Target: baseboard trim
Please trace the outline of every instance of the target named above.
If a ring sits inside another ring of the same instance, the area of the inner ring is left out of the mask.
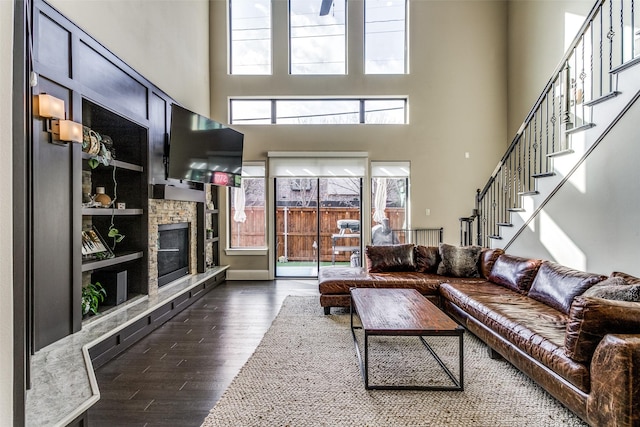
[[[269,270],[235,270],[229,269],[226,273],[226,281],[243,280],[270,280]]]

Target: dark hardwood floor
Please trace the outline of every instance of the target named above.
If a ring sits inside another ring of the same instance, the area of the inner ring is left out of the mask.
[[[89,426],[199,426],[253,352],[270,326],[287,295],[319,296],[316,280],[278,280],[274,281],[240,281],[226,282],[211,291],[185,310],[117,357],[95,371],[102,397],[89,411]]]

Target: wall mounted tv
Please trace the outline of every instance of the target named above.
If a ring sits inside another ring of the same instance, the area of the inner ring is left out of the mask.
[[[171,114],[168,161],[168,178],[225,186],[240,187],[241,179],[243,147],[244,135],[222,124],[181,107],[172,103]]]

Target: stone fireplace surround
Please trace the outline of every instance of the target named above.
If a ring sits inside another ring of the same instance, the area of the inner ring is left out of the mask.
[[[148,221],[149,227],[148,234],[149,238],[148,247],[149,270],[148,287],[148,293],[150,297],[158,294],[158,264],[157,266],[158,228],[158,224],[172,224],[185,222],[190,223],[190,245],[189,266],[190,274],[196,274],[197,270],[197,202],[182,201],[159,199],[150,199]]]

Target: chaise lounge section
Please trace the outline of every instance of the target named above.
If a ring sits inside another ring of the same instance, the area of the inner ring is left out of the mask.
[[[640,279],[623,273],[615,272],[608,276],[574,270],[552,262],[513,256],[500,250],[475,247],[462,248],[441,244],[439,248],[402,245],[367,247],[367,268],[322,269],[319,277],[320,301],[328,315],[331,307],[348,307],[350,287],[415,288],[488,345],[492,357],[503,357],[531,378],[581,418],[593,426],[640,426],[640,302]]]

